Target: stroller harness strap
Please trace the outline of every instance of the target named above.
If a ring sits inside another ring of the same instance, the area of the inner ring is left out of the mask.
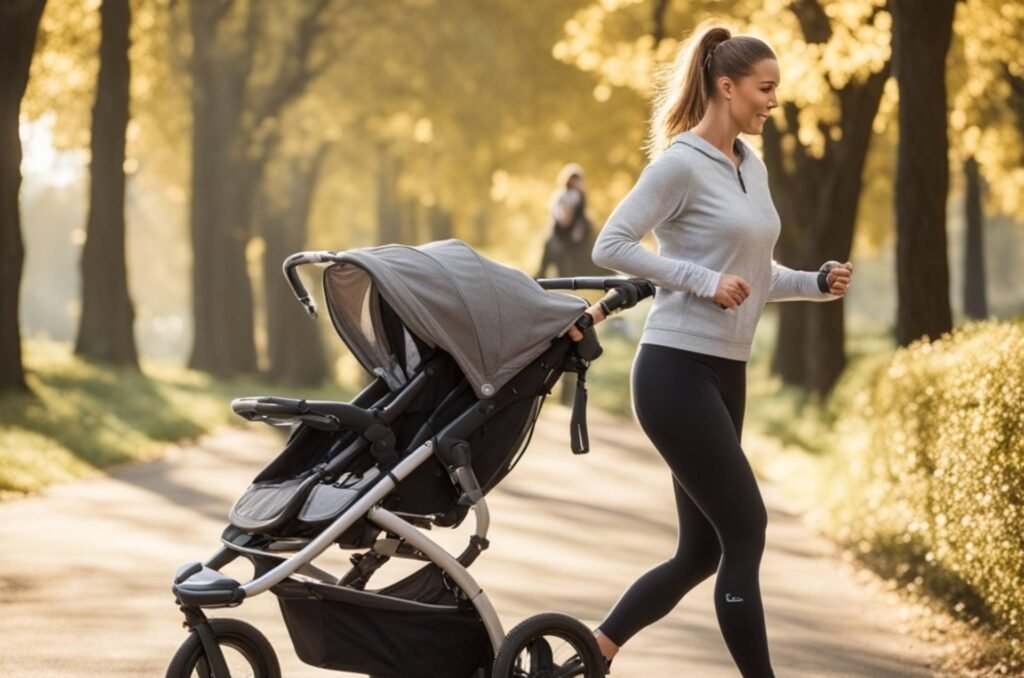
[[[586,366],[577,372],[576,388],[571,419],[571,448],[574,454],[584,454],[589,452],[589,437],[586,416],[587,402],[586,377]]]

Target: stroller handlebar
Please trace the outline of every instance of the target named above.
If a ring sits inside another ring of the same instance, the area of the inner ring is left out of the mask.
[[[630,281],[620,277],[566,277],[564,278],[539,278],[535,281],[546,290],[610,290]]]
[[[542,278],[535,281],[543,288],[549,290],[605,290],[609,293],[600,301],[609,312],[621,309],[630,308],[640,301],[653,295],[655,291],[655,285],[646,279],[640,278],[605,277],[575,277],[571,278]]]
[[[329,251],[319,251],[315,252],[301,252],[291,255],[283,262],[282,269],[284,274],[297,299],[305,308],[310,317],[316,319],[318,316],[315,303],[311,298],[296,270],[298,266],[306,264],[325,263],[333,261],[336,253]]]
[[[631,308],[641,301],[655,294],[655,285],[648,280],[637,278],[622,280],[609,289],[608,293],[598,302],[606,316],[616,311]]]

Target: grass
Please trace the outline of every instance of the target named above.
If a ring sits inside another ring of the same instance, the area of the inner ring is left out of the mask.
[[[50,484],[92,475],[119,464],[159,458],[167,446],[191,440],[219,426],[245,422],[231,413],[230,400],[235,397],[268,393],[327,399],[347,399],[351,395],[338,386],[292,392],[251,378],[222,382],[203,374],[167,364],[143,363],[144,374],[85,361],[73,355],[68,345],[52,342],[32,341],[25,344],[25,362],[31,395],[8,395],[0,398],[0,497],[17,496],[40,490]]]

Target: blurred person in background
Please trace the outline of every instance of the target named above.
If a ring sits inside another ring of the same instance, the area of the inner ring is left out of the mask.
[[[558,187],[552,195],[550,205],[550,223],[537,278],[546,277],[549,269],[554,266],[553,277],[581,275],[592,268],[590,253],[592,241],[593,225],[586,213],[586,199],[583,168],[574,162],[563,167],[557,178]]]

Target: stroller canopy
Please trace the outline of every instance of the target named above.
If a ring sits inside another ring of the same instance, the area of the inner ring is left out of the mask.
[[[404,347],[392,346],[394,331],[390,339],[379,297],[392,309],[406,329],[427,345],[447,352],[459,365],[478,397],[491,398],[520,370],[541,354],[555,337],[562,335],[585,309],[587,301],[568,294],[546,291],[522,271],[490,261],[459,240],[446,240],[417,247],[389,245],[342,252],[324,272],[325,298],[336,329],[361,364],[369,371],[385,379],[393,389],[405,383],[419,360],[414,340],[403,330]],[[405,370],[398,364],[396,347],[407,357]]]

